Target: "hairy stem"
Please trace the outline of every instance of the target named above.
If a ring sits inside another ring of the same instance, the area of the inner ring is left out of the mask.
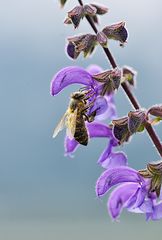
[[[157,149],[161,157],[162,157],[162,145],[158,137],[153,128],[149,122],[146,122],[145,127],[149,135]],[[134,109],[140,109],[140,105],[137,100],[136,98],[130,90],[126,83],[123,83],[121,84],[124,91],[132,105],[133,105]],[[116,68],[117,66],[117,64],[109,49],[107,48],[103,48],[104,51],[109,61],[113,68]],[[99,32],[91,17],[90,16],[86,16],[87,21],[88,21],[95,33]],[[79,4],[83,6],[83,4],[82,0],[78,0]]]

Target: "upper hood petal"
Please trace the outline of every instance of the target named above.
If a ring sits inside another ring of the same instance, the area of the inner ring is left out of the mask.
[[[94,82],[94,81],[90,73],[89,73],[85,70],[82,68],[74,66],[72,66],[64,68],[57,73],[53,78],[51,82],[50,91],[51,95],[53,95],[53,96],[59,93],[62,89],[71,84],[77,83],[78,84],[82,84],[88,86],[93,86]]]
[[[109,169],[102,173],[102,174],[97,181],[96,186],[96,194],[97,196],[101,196],[108,192],[110,188],[120,183],[128,182],[132,182],[139,183],[143,181],[142,177],[139,175],[137,171],[131,168],[123,166],[119,167]]]

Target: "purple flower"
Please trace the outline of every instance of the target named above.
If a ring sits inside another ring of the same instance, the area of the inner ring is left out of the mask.
[[[71,66],[72,67],[68,67],[64,68],[57,73],[53,78],[51,82],[50,91],[51,95],[54,96],[56,95],[66,87],[69,85],[76,83],[77,84],[82,84],[86,86],[93,87],[94,85],[94,81],[90,73],[89,73],[85,70],[83,68]]]
[[[63,90],[67,86],[75,83],[84,85],[89,90],[93,93],[90,101],[93,102],[92,107],[89,108],[87,113],[90,115],[97,110],[95,120],[101,120],[109,118],[109,119],[113,119],[117,117],[115,104],[114,103],[114,94],[111,94],[103,96],[100,95],[100,91],[103,85],[97,81],[93,77],[93,75],[102,72],[102,70],[99,66],[95,65],[91,65],[87,70],[79,67],[68,67],[63,69],[55,75],[51,82],[51,95],[54,96]],[[127,158],[123,152],[115,152],[114,149],[118,145],[118,141],[114,137],[112,133],[112,129],[106,125],[95,121],[96,122],[88,123],[86,121],[86,127],[88,132],[89,138],[103,137],[108,139],[108,144],[106,148],[99,158],[98,163],[103,167],[107,169],[114,166],[120,166],[127,165]],[[67,136],[65,138],[65,151],[66,155],[71,155],[75,151],[79,144],[75,139]]]
[[[89,138],[107,138],[108,140],[108,145],[105,149],[103,153],[101,155],[98,161],[98,162],[102,167],[107,169],[110,168],[114,167],[127,165],[127,159],[126,155],[122,152],[115,152],[113,151],[114,149],[118,144],[116,140],[114,138],[112,134],[112,129],[106,125],[98,122],[94,122],[92,123],[87,123],[87,129],[89,134]],[[70,155],[75,152],[75,151],[79,145],[79,144],[74,138],[70,139],[67,135],[65,138],[65,151],[66,155]]]
[[[115,186],[118,185],[111,193],[109,197],[107,205],[109,213],[112,219],[117,219],[120,215],[123,209],[123,208],[127,208],[128,211],[138,213],[146,213],[146,219],[150,219],[155,220],[162,218],[162,204],[160,201],[158,204],[156,195],[154,192],[150,192],[150,179],[145,179],[141,176],[140,176],[139,172],[131,168],[125,166],[121,166],[106,170],[99,178],[96,184],[96,193],[99,197],[104,195],[109,192],[110,189]]]
[[[89,113],[93,112],[96,108],[97,110],[97,116],[100,115],[99,120],[108,118],[112,119],[116,118],[116,110],[114,102],[113,94],[102,96],[100,96],[100,92],[102,88],[102,84],[96,81],[93,77],[93,75],[98,73],[102,71],[102,69],[95,65],[91,65],[87,70],[87,71],[80,67],[75,67],[73,66],[64,68],[57,73],[53,78],[51,82],[50,91],[51,95],[54,96],[61,92],[64,88],[72,84],[81,84],[85,86],[86,86],[86,88],[91,90],[94,95],[94,96],[89,100],[93,102],[93,106],[89,109]]]

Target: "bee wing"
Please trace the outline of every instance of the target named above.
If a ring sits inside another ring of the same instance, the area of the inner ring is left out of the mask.
[[[67,135],[71,138],[73,138],[75,133],[76,127],[77,113],[77,109],[78,111],[77,107],[74,112],[68,115],[67,124],[66,122],[67,126]]]
[[[66,125],[67,115],[68,117],[68,112],[65,112],[65,114],[63,116],[54,130],[53,134],[53,138],[55,138],[58,134],[59,132],[63,130],[63,129]]]

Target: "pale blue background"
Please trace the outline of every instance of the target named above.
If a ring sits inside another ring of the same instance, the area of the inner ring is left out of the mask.
[[[1,112],[0,127],[0,239],[5,240],[48,240],[113,239],[133,239],[141,238],[150,240],[161,235],[162,222],[146,223],[143,216],[138,216],[127,213],[121,216],[121,223],[112,223],[107,213],[106,206],[106,198],[102,201],[96,199],[94,187],[96,180],[103,170],[95,163],[106,144],[105,140],[94,139],[87,148],[79,148],[74,159],[64,158],[64,151],[63,147],[64,133],[54,140],[52,138],[53,129],[66,109],[70,92],[76,90],[78,86],[67,89],[58,96],[54,98],[50,96],[49,91],[51,77],[61,68],[70,65],[77,65],[86,67],[92,63],[98,63],[105,69],[109,67],[102,51],[99,47],[92,58],[84,60],[81,56],[76,62],[69,60],[64,52],[65,38],[74,34],[72,27],[63,25],[66,11],[71,9],[77,2],[77,0],[69,0],[64,10],[60,10],[57,0],[0,0],[0,108]],[[102,18],[102,26],[122,20],[126,21],[129,32],[128,44],[124,49],[119,47],[117,42],[110,42],[110,47],[119,65],[129,65],[138,70],[138,83],[135,92],[144,107],[148,107],[153,104],[162,102],[162,91],[161,42],[162,34],[161,21],[162,4],[160,0],[143,1],[117,0],[103,0],[98,2],[109,5],[110,13]],[[131,144],[124,147],[129,159],[130,165],[138,169],[144,168],[147,162],[160,159],[146,134],[134,136]],[[122,116],[132,109],[121,89],[116,97],[119,115]],[[84,19],[77,33],[91,31]],[[162,138],[162,126],[157,126],[156,130]]]

